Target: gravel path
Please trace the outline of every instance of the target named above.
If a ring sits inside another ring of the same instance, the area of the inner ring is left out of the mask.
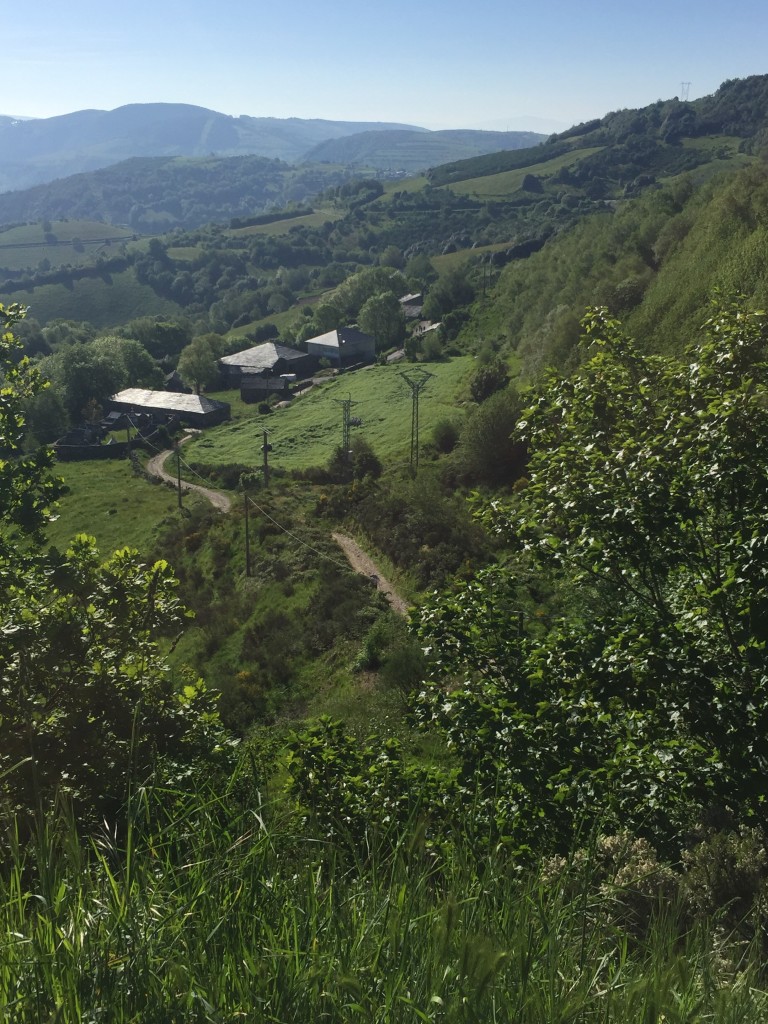
[[[384,595],[396,613],[407,616],[410,607],[394,589],[389,581],[381,575],[378,567],[353,539],[346,535],[334,532],[331,536],[342,549],[353,569],[357,572],[370,578],[375,577],[377,581],[377,587]]]
[[[181,484],[182,491],[194,492],[202,495],[218,509],[223,512],[229,512],[231,508],[231,500],[228,495],[197,484],[190,483],[182,479]],[[151,458],[147,464],[147,473],[173,485],[177,485],[177,476],[166,471],[164,464],[168,457],[175,453],[170,449],[159,453]]]

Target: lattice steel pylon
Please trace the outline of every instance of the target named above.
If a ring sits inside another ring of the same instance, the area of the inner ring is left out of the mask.
[[[358,404],[349,396],[345,399],[334,399],[334,401],[341,405],[343,410],[343,417],[342,424],[343,430],[342,445],[342,449],[344,453],[344,458],[348,460],[350,453],[350,422],[351,418],[350,414],[352,406]]]
[[[410,466],[415,473],[418,469],[419,457],[419,397],[426,386],[429,379],[435,375],[423,369],[417,369],[409,371],[403,371],[399,374],[406,382],[412,391],[412,418],[411,433]]]

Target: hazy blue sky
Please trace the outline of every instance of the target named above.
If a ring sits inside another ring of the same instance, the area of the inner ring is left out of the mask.
[[[5,12],[0,70],[0,114],[46,117],[87,108],[110,109],[131,102],[186,102],[237,115],[408,122],[429,127],[537,128],[525,119],[544,118],[543,131],[569,125],[625,107],[637,107],[681,93],[681,83],[689,82],[689,99],[713,92],[723,80],[768,72],[768,4],[763,0],[636,0],[632,2],[593,0],[444,0],[440,3],[399,0],[370,4],[362,0],[219,0],[133,0],[121,5],[102,0],[34,1]]]

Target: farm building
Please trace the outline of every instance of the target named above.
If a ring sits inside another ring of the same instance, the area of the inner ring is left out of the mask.
[[[319,358],[327,358],[333,365],[342,366],[358,362],[372,362],[375,358],[375,339],[355,328],[343,327],[326,333],[320,336],[310,339],[306,343],[308,353]]]
[[[420,293],[412,293],[399,298],[399,302],[406,320],[417,320],[421,315],[423,304],[423,295]]]
[[[284,400],[291,397],[288,378],[280,377],[265,377],[257,375],[242,376],[240,383],[240,395],[242,400],[247,403],[260,402],[274,396]]]
[[[256,346],[228,356],[222,357],[219,361],[219,365],[229,387],[238,387],[243,378],[256,375],[264,377],[292,374],[299,376],[313,372],[317,365],[317,359],[299,350],[272,342],[266,342]]]
[[[226,403],[195,394],[182,394],[133,388],[129,388],[109,398],[109,406],[111,410],[150,413],[157,418],[176,418],[186,425],[197,427],[213,426],[230,418],[230,406]]]

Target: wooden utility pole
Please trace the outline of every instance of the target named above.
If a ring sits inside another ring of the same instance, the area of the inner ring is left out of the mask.
[[[177,475],[178,503],[179,509],[182,509],[182,491],[181,480],[180,457],[180,447],[178,441],[175,444],[176,457]]]
[[[263,446],[262,444],[263,458],[264,484],[265,488],[268,488],[269,484],[269,472],[268,453],[272,450],[272,446],[268,440],[268,430],[264,429],[263,434]]]
[[[250,577],[251,573],[250,544],[249,515],[249,498],[247,492],[244,488],[245,525],[245,573],[246,577]]]

